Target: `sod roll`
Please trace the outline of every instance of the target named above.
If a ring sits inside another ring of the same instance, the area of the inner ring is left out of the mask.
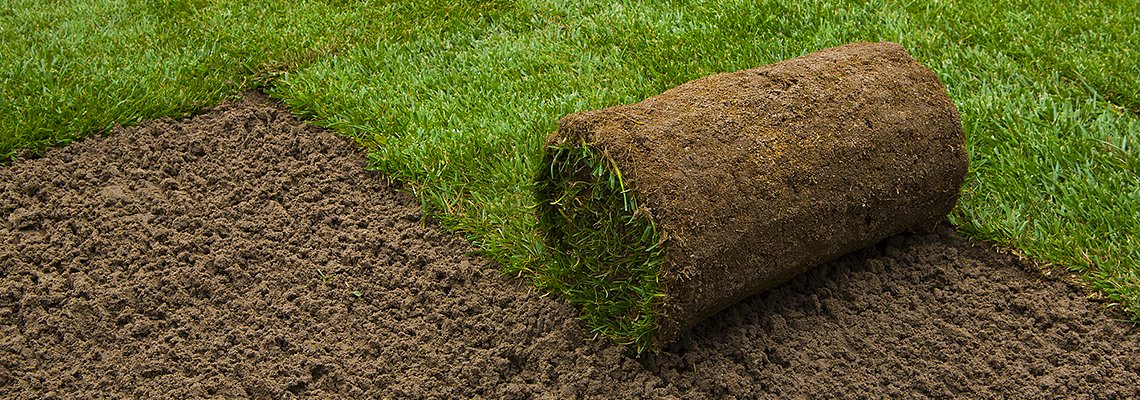
[[[941,221],[954,205],[968,165],[959,114],[936,76],[895,43],[857,43],[825,50],[759,68],[711,76],[692,81],[638,103],[567,115],[546,141],[545,156],[536,180],[538,226],[551,253],[559,260],[538,272],[538,279],[581,308],[582,315],[596,332],[644,351],[671,342],[701,320],[745,298],[783,282],[819,264],[903,231],[929,229]]]

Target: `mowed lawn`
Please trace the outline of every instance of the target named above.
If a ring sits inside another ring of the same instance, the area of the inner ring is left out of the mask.
[[[550,261],[536,233],[530,184],[542,150],[542,140],[564,114],[637,101],[686,81],[714,73],[751,68],[853,41],[898,41],[940,77],[960,111],[968,137],[971,171],[952,220],[963,234],[1021,250],[1026,256],[1079,271],[1098,296],[1140,321],[1140,18],[1140,1],[787,1],[627,2],[579,1],[448,1],[444,2],[209,0],[116,0],[64,1],[0,0],[0,159],[39,155],[47,148],[151,118],[188,115],[257,86],[290,105],[301,116],[359,140],[375,168],[401,179],[446,226],[465,234],[508,270],[548,286],[536,269]]]

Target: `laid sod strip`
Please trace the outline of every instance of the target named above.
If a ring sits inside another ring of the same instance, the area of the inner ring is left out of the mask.
[[[536,181],[539,226],[558,261],[537,273],[580,309],[597,332],[643,351],[669,343],[704,318],[751,295],[774,286],[818,264],[900,232],[933,228],[953,207],[966,172],[965,143],[959,115],[936,76],[894,43],[861,43],[833,48],[764,67],[698,79],[635,104],[568,115],[548,138],[546,153]]]
[[[540,273],[550,289],[560,293],[571,304],[581,307],[583,316],[596,332],[622,344],[636,346],[639,352],[644,351],[656,333],[656,310],[664,298],[659,271],[664,255],[661,238],[652,220],[640,212],[636,197],[611,159],[589,146],[580,143],[576,145],[554,147],[547,154],[536,180],[536,193],[544,200],[537,208],[540,229],[555,249],[556,262],[547,264]],[[572,257],[568,256],[568,249],[576,249]]]

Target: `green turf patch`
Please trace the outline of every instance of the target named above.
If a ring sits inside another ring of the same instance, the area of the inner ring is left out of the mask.
[[[37,156],[50,147],[110,131],[115,125],[131,125],[146,119],[187,116],[235,97],[245,90],[270,84],[286,71],[301,69],[314,61],[334,56],[365,39],[398,42],[423,32],[434,33],[464,27],[481,16],[474,5],[459,1],[426,1],[376,4],[314,0],[283,1],[271,0],[97,0],[60,3],[28,0],[0,0],[0,164],[19,156]],[[487,13],[498,5],[490,2],[476,6]]]
[[[664,246],[656,226],[647,215],[639,213],[637,197],[611,159],[601,152],[585,144],[555,146],[548,150],[544,164],[551,168],[541,168],[536,181],[538,227],[545,235],[557,262],[545,264],[537,273],[542,285],[558,292],[569,302],[582,310],[582,316],[594,331],[619,343],[634,346],[639,353],[649,348],[657,328],[656,322],[658,307],[665,297],[659,270],[665,255]]]

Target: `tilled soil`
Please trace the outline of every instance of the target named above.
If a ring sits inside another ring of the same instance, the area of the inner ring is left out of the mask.
[[[422,220],[418,202],[363,166],[363,158],[350,142],[293,119],[281,106],[255,94],[191,119],[153,121],[82,142],[0,170],[0,398],[232,398],[529,398],[1004,397],[1123,398],[1140,396],[1140,330],[1109,318],[1076,287],[1045,277],[1010,256],[964,240],[945,227],[932,235],[895,237],[811,271],[715,315],[661,353],[635,357],[625,349],[594,338],[575,319],[575,310],[518,279],[502,276],[497,265],[469,255],[470,245]]]

